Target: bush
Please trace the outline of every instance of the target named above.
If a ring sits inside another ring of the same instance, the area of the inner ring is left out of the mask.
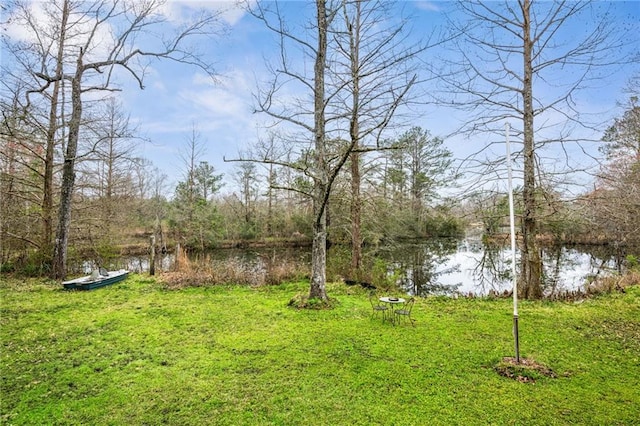
[[[629,270],[636,271],[634,270],[640,271],[640,259],[632,254],[628,254],[625,259],[626,266]]]
[[[24,253],[19,257],[10,260],[4,263],[0,267],[0,272],[5,273],[15,273],[27,277],[39,277],[46,276],[51,270],[51,266],[50,261],[46,259],[38,252],[31,252],[29,253]]]
[[[384,260],[379,258],[375,258],[371,269],[372,273],[372,283],[377,288],[388,290],[397,288],[397,282],[402,278],[402,274],[399,270],[390,267],[390,265]]]
[[[589,282],[586,286],[586,290],[587,294],[592,295],[611,293],[616,291],[620,291],[624,292],[626,288],[636,285],[640,285],[640,269],[631,269],[626,273],[621,275],[617,275],[596,277]]]
[[[161,274],[160,281],[168,288],[173,289],[228,284],[235,284],[257,286],[272,284],[279,284],[283,282],[300,280],[305,278],[308,274],[306,266],[302,263],[284,259],[276,261],[267,257],[260,258],[260,262],[254,264],[245,262],[239,259],[212,260],[209,255],[193,263],[184,250],[176,254],[176,265],[173,271]]]

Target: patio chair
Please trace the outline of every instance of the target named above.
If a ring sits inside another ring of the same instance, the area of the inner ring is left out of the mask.
[[[404,305],[401,309],[397,309],[392,312],[394,312],[394,316],[397,315],[396,319],[397,319],[398,324],[403,318],[411,323],[411,325],[415,327],[414,320],[411,316],[412,309],[415,302],[415,298],[411,297]]]
[[[379,313],[382,315],[382,320],[384,321],[386,317],[389,310],[388,306],[383,305],[376,296],[374,292],[370,292],[369,295],[369,300],[372,307],[372,316],[374,316]]]

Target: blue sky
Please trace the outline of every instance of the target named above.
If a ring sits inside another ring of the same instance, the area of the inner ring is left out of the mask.
[[[253,113],[255,95],[259,82],[270,80],[265,63],[277,53],[278,45],[273,33],[268,30],[255,18],[247,14],[242,14],[229,21],[230,32],[207,47],[207,53],[215,58],[219,74],[218,81],[214,83],[203,75],[201,71],[176,64],[154,63],[154,72],[146,80],[147,87],[143,92],[134,88],[124,94],[125,105],[144,133],[152,142],[141,145],[141,154],[150,159],[173,180],[177,179],[175,172],[183,167],[178,154],[191,134],[192,128],[196,126],[206,147],[203,159],[214,165],[219,172],[225,173],[226,189],[232,189],[231,175],[237,163],[224,163],[223,158],[238,158],[238,152],[246,149],[264,134],[263,126],[269,120],[263,115]],[[413,2],[400,2],[399,7],[404,9],[402,13],[413,16],[416,37],[420,37],[422,31],[431,29],[435,24],[444,21],[441,13],[442,5],[433,2],[417,1]],[[299,18],[298,25],[313,17],[314,4],[302,1],[285,1],[280,3],[287,16]],[[441,132],[430,126],[428,117],[434,112],[425,111],[420,117],[416,117],[415,124],[427,128],[432,128],[435,135]],[[211,7],[218,8],[224,3],[230,6],[231,2],[198,2],[199,6],[209,3]],[[174,1],[175,5],[186,3]]]
[[[236,163],[225,163],[222,157],[233,158],[264,134],[262,127],[267,117],[253,114],[253,96],[260,81],[269,79],[264,61],[277,54],[277,44],[273,35],[255,18],[234,7],[234,1],[193,1],[185,2],[170,0],[164,10],[170,22],[178,22],[194,7],[205,7],[225,11],[223,18],[229,29],[228,34],[198,46],[204,55],[216,64],[218,79],[214,82],[197,69],[185,65],[168,62],[153,62],[145,79],[145,89],[140,91],[130,79],[120,81],[124,90],[119,95],[124,107],[141,133],[149,142],[138,142],[138,154],[152,161],[168,178],[168,190],[172,191],[184,168],[179,155],[184,148],[194,126],[200,133],[200,139],[206,150],[201,159],[210,163],[221,173],[225,174],[226,185],[222,192],[233,190],[232,176]],[[630,75],[638,70],[637,65],[610,74],[605,83],[577,99],[579,108],[613,116],[618,113],[616,102],[624,99],[622,89]],[[397,6],[412,18],[414,34],[417,38],[443,23],[451,5],[445,1],[404,1]],[[459,113],[441,106],[426,105],[418,110],[412,124],[421,126],[437,136],[448,135],[458,124]],[[636,1],[613,2],[614,19],[634,25],[640,34],[640,2]],[[464,157],[489,140],[477,135],[472,143],[460,136],[445,139],[446,146],[458,157]],[[313,5],[303,1],[283,1],[281,7],[299,24],[311,16]],[[567,28],[579,34],[585,30],[578,21]]]
[[[235,163],[223,163],[222,157],[235,158],[240,150],[245,149],[263,133],[261,126],[267,117],[253,114],[253,95],[260,80],[267,79],[265,61],[278,52],[274,37],[260,22],[251,16],[238,12],[229,19],[230,33],[206,47],[206,53],[215,57],[220,81],[213,83],[196,70],[174,64],[154,64],[154,72],[146,81],[147,87],[144,91],[132,90],[124,93],[125,105],[144,133],[153,142],[141,145],[141,154],[150,159],[174,181],[177,171],[181,169],[178,152],[187,140],[195,124],[207,149],[202,158],[214,165],[219,172],[225,173],[228,191],[233,185],[230,179]],[[609,76],[605,83],[575,100],[584,104],[579,108],[615,115],[616,102],[624,99],[622,89],[631,72],[630,67]],[[407,1],[399,4],[413,20],[413,27],[416,37],[443,23],[450,6],[449,2]],[[433,135],[447,136],[457,125],[458,112],[426,104],[416,116],[413,123],[430,130]],[[640,2],[614,2],[615,19],[640,22]],[[478,149],[477,144],[487,143],[477,135],[473,144],[461,137],[450,137],[445,142],[458,158]],[[284,10],[292,16],[303,18],[307,12],[314,11],[304,2],[282,2]],[[579,34],[587,30],[577,21],[568,29]],[[210,7],[221,7],[221,2],[210,2]],[[181,3],[174,2],[176,7]]]

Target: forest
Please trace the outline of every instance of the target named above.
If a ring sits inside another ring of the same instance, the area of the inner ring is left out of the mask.
[[[503,240],[510,229],[504,153],[505,123],[510,123],[514,152],[516,225],[521,256],[519,292],[526,298],[541,298],[541,244],[597,244],[630,247],[628,261],[636,261],[640,244],[640,87],[637,22],[617,22],[595,2],[545,2],[521,0],[516,3],[450,2],[457,12],[429,35],[417,34],[410,17],[400,16],[393,2],[319,0],[307,3],[309,20],[301,25],[279,2],[248,2],[237,7],[278,42],[274,54],[264,59],[269,78],[252,89],[254,112],[267,121],[250,147],[227,159],[231,172],[219,172],[207,152],[206,136],[194,122],[176,152],[180,170],[162,170],[137,150],[145,135],[119,98],[124,90],[142,90],[149,65],[165,61],[218,78],[212,60],[191,47],[212,42],[232,30],[218,9],[205,8],[177,27],[163,12],[163,2],[53,0],[45,2],[13,1],[3,4],[0,140],[0,272],[64,279],[70,262],[87,259],[102,267],[127,254],[147,253],[152,235],[158,251],[174,251],[177,245],[191,252],[250,246],[300,246],[311,250],[310,297],[326,299],[326,247],[339,244],[349,248],[351,277],[365,277],[362,248],[406,240],[462,236],[470,229],[480,229],[485,238]],[[608,90],[606,78],[615,71],[627,80],[604,115],[582,110],[576,100],[586,88]],[[423,111],[452,109],[465,117],[453,131],[443,135],[425,120]],[[589,30],[567,41],[565,28],[589,18]],[[467,158],[456,158],[451,140],[475,146]],[[23,28],[29,36],[16,36],[13,27]],[[577,152],[590,162],[575,164]]]

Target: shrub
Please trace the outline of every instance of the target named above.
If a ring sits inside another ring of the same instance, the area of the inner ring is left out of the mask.
[[[203,258],[193,262],[182,249],[176,254],[176,266],[173,271],[161,274],[160,279],[167,288],[176,289],[187,287],[195,287],[226,284],[237,284],[255,286],[270,284],[277,284],[287,281],[294,281],[303,279],[308,276],[307,268],[303,263],[283,259],[277,261],[267,257],[262,257],[258,263],[249,263],[238,259],[212,260],[208,254]]]
[[[625,291],[626,288],[636,285],[640,285],[640,270],[634,269],[630,269],[628,272],[622,275],[613,275],[609,276],[595,277],[591,282],[586,285],[586,292],[590,295],[595,295],[617,291]]]

